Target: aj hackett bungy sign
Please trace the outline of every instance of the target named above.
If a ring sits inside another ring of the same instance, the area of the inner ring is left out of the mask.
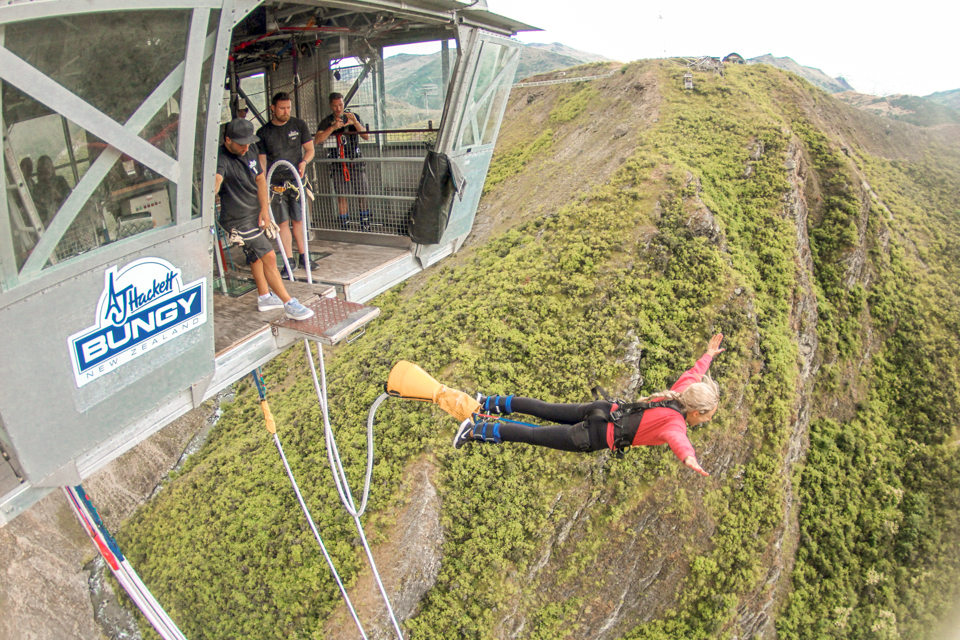
[[[177,338],[184,333],[205,323],[207,319],[205,288],[205,278],[186,285],[182,283],[181,272],[170,263],[160,258],[150,257],[131,262],[118,271],[116,266],[106,269],[104,289],[99,299],[95,325],[67,338],[77,384],[79,388],[152,349]]]

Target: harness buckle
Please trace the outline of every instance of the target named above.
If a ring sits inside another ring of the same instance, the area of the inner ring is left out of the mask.
[[[618,423],[624,414],[624,413],[620,408],[610,411],[610,422]]]

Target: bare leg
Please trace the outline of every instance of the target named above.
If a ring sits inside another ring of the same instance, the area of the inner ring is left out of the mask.
[[[303,221],[292,220],[292,232],[297,244],[298,252],[301,256],[305,254],[304,235]]]
[[[282,279],[276,265],[276,259],[275,252],[272,251],[251,265],[251,270],[256,283],[259,295],[265,295],[272,289],[284,304],[291,298],[287,292]]]
[[[288,220],[278,224],[280,237],[286,254],[288,258],[292,258],[292,238]]]

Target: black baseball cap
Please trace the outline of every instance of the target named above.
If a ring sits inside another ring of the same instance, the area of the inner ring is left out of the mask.
[[[236,118],[229,122],[226,126],[224,135],[232,140],[235,144],[244,145],[251,144],[259,141],[259,139],[254,133],[254,126],[252,122],[244,119]]]

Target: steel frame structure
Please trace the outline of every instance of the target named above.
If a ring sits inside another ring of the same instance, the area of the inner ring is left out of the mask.
[[[218,84],[226,75],[233,31],[260,3],[256,0],[8,0],[0,9],[0,79],[36,102],[70,120],[107,144],[66,198],[22,264],[18,263],[6,193],[0,199],[0,352],[5,362],[18,362],[22,378],[0,388],[0,442],[24,472],[26,483],[0,498],[0,527],[56,487],[79,482],[169,422],[290,346],[273,336],[260,337],[214,360],[212,322],[198,331],[180,351],[159,350],[125,365],[125,380],[98,382],[78,390],[62,379],[71,375],[63,339],[88,325],[91,306],[103,286],[105,270],[149,256],[160,256],[184,265],[184,277],[212,279],[212,236],[215,168],[223,94]],[[414,246],[412,257],[356,295],[366,299],[457,250],[471,228],[505,104],[493,93],[509,89],[519,56],[519,44],[505,37],[528,26],[452,0],[300,0],[274,13],[278,20],[290,20],[303,11],[320,11],[345,32],[327,58],[351,53],[351,34],[380,29],[374,16],[383,12],[421,25],[421,33],[379,38],[377,56],[385,44],[440,39],[458,39],[459,53],[448,90],[436,149],[461,164],[470,189],[450,206],[448,228],[438,244]],[[153,10],[189,11],[184,57],[121,123],[16,54],[6,44],[7,27],[33,21],[110,12],[138,12]],[[130,157],[177,187],[171,224],[107,244],[67,260],[55,260],[58,245],[121,157]],[[179,91],[179,130],[176,159],[141,137],[143,131]],[[499,47],[496,78],[481,77],[480,58],[485,47]],[[195,166],[195,147],[202,130],[202,165]],[[199,174],[199,216],[195,218],[194,179]],[[7,131],[0,92],[0,134]],[[469,130],[478,143],[463,144],[464,131]],[[0,153],[0,176],[6,178],[6,158]],[[135,393],[141,384],[148,384],[150,393]],[[39,421],[39,436],[27,433]],[[177,368],[166,366],[176,357]],[[493,125],[492,136],[482,133]]]

